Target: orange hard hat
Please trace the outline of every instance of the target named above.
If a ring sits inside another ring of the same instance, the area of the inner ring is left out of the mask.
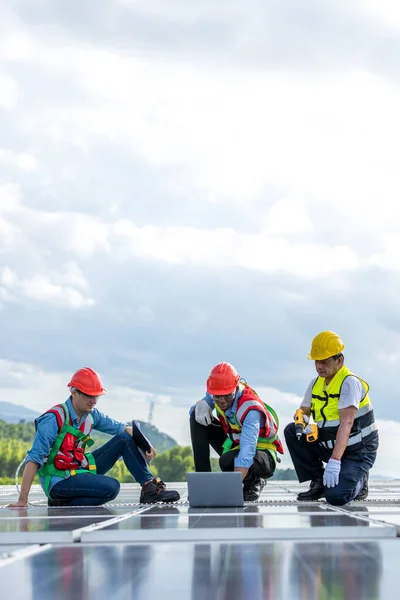
[[[219,396],[228,395],[234,391],[240,379],[240,377],[235,368],[229,363],[223,362],[216,365],[212,370],[207,380],[207,392],[212,395]]]
[[[85,368],[78,369],[73,375],[70,382],[68,383],[68,387],[73,387],[85,394],[92,396],[98,396],[106,393],[105,387],[103,389],[100,377],[97,372],[92,369],[88,367],[83,367]]]

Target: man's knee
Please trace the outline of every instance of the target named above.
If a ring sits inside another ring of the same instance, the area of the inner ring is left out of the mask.
[[[110,501],[116,498],[118,495],[120,491],[120,482],[116,479],[112,477],[107,477],[106,479],[106,483],[104,486],[103,490],[103,494],[105,501]]]
[[[292,422],[285,426],[284,433],[285,439],[287,443],[290,443],[290,441],[295,439],[296,437],[295,428],[295,424]]]
[[[342,490],[336,487],[330,488],[324,487],[324,495],[326,500],[330,505],[337,506],[342,506],[350,502],[354,497],[355,493],[351,491],[347,490]]]
[[[253,474],[262,478],[267,479],[273,476],[276,467],[276,463],[271,454],[267,451],[257,451],[253,464],[251,468]]]
[[[131,442],[133,438],[132,437],[126,430],[115,435],[112,439],[121,443],[129,443]]]
[[[234,469],[234,460],[238,453],[233,451],[234,452],[230,451],[225,453],[220,456],[219,461],[219,465],[222,471],[233,471]]]

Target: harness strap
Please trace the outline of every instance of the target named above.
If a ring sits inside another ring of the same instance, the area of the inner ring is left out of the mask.
[[[82,442],[82,450],[84,451],[86,445],[90,447],[95,443],[88,435],[69,425],[69,412],[66,403],[62,404],[65,415],[65,420],[61,429],[52,447],[46,462],[42,468],[38,472],[39,477],[44,477],[43,486],[44,491],[47,497],[49,497],[49,487],[53,476],[65,478],[69,476],[73,476],[80,473],[89,473],[96,474],[96,465],[94,457],[91,453],[83,454],[88,462],[88,469],[63,470],[57,469],[54,464],[54,460],[58,453],[67,433],[71,434]]]

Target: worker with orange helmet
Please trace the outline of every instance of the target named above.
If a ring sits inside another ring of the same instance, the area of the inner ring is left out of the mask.
[[[375,461],[379,442],[378,431],[370,398],[368,384],[350,371],[344,363],[343,351],[345,346],[339,335],[332,331],[322,331],[313,339],[308,359],[314,360],[317,376],[310,382],[300,407],[304,415],[304,421],[308,424],[311,416],[318,427],[318,434],[314,441],[307,441],[307,435],[296,436],[294,423],[290,423],[285,429],[285,438],[299,481],[311,481],[309,489],[296,497],[300,501],[312,501],[324,497],[332,505],[343,505],[353,500],[364,500],[368,495],[368,480],[369,472]]]
[[[26,507],[31,486],[36,474],[48,499],[48,506],[96,506],[114,500],[120,491],[120,481],[105,475],[121,457],[129,471],[141,486],[140,503],[173,502],[179,500],[179,492],[167,489],[161,479],[153,476],[147,465],[156,455],[156,451],[149,442],[145,453],[141,452],[132,438],[132,427],[112,419],[99,411],[96,407],[99,398],[106,393],[98,373],[89,367],[84,367],[76,371],[68,384],[70,395],[66,402],[52,407],[41,416],[35,420],[36,434],[31,450],[27,454],[26,464],[23,476],[19,499],[12,507]],[[89,436],[92,428],[113,436],[108,442],[91,453],[86,451],[94,443]]]
[[[211,471],[210,458],[210,445],[220,457],[219,462],[222,471],[237,471],[242,473],[244,501],[254,501],[258,499],[267,479],[272,476],[276,468],[277,452],[284,453],[278,434],[278,416],[238,374],[234,366],[226,362],[221,362],[213,368],[207,380],[206,395],[190,409],[190,426],[195,466],[195,471]],[[212,415],[215,409],[216,416]]]

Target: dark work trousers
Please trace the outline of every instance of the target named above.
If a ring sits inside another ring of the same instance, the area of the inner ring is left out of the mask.
[[[222,447],[227,437],[219,421],[213,417],[212,425],[204,426],[198,423],[195,418],[195,412],[193,409],[190,419],[190,429],[192,445],[194,457],[194,463],[196,472],[211,472],[210,455],[210,445],[214,450],[220,457],[224,449]]]
[[[266,451],[257,450],[253,460],[253,464],[249,469],[244,480],[244,484],[248,480],[252,480],[256,477],[260,477],[266,479],[270,478],[274,474],[275,468],[275,462],[270,453]],[[222,471],[234,471],[234,461],[239,453],[239,449],[235,449],[227,452],[220,457],[219,463]]]
[[[325,497],[328,503],[339,506],[346,504],[354,499],[362,488],[365,477],[375,462],[377,451],[369,448],[367,443],[363,451],[355,453],[353,457],[349,454],[342,455],[338,486],[331,488],[325,487]],[[289,423],[284,430],[286,443],[300,483],[301,482],[323,478],[324,468],[323,463],[327,463],[331,457],[332,449],[328,449],[322,446],[318,442],[307,442],[303,434],[299,441],[295,434],[295,423]]]
[[[220,423],[217,419],[213,418],[213,424],[208,426],[203,426],[197,422],[193,411],[190,417],[190,427],[195,467],[196,472],[211,471],[210,456],[210,446],[215,450],[220,457],[219,463],[222,471],[234,471],[234,460],[239,453],[239,449],[229,451],[223,454],[223,444],[227,437]],[[268,478],[273,475],[275,468],[275,463],[270,453],[257,450],[254,459],[253,465],[250,467],[245,479],[256,476],[257,477]]]

